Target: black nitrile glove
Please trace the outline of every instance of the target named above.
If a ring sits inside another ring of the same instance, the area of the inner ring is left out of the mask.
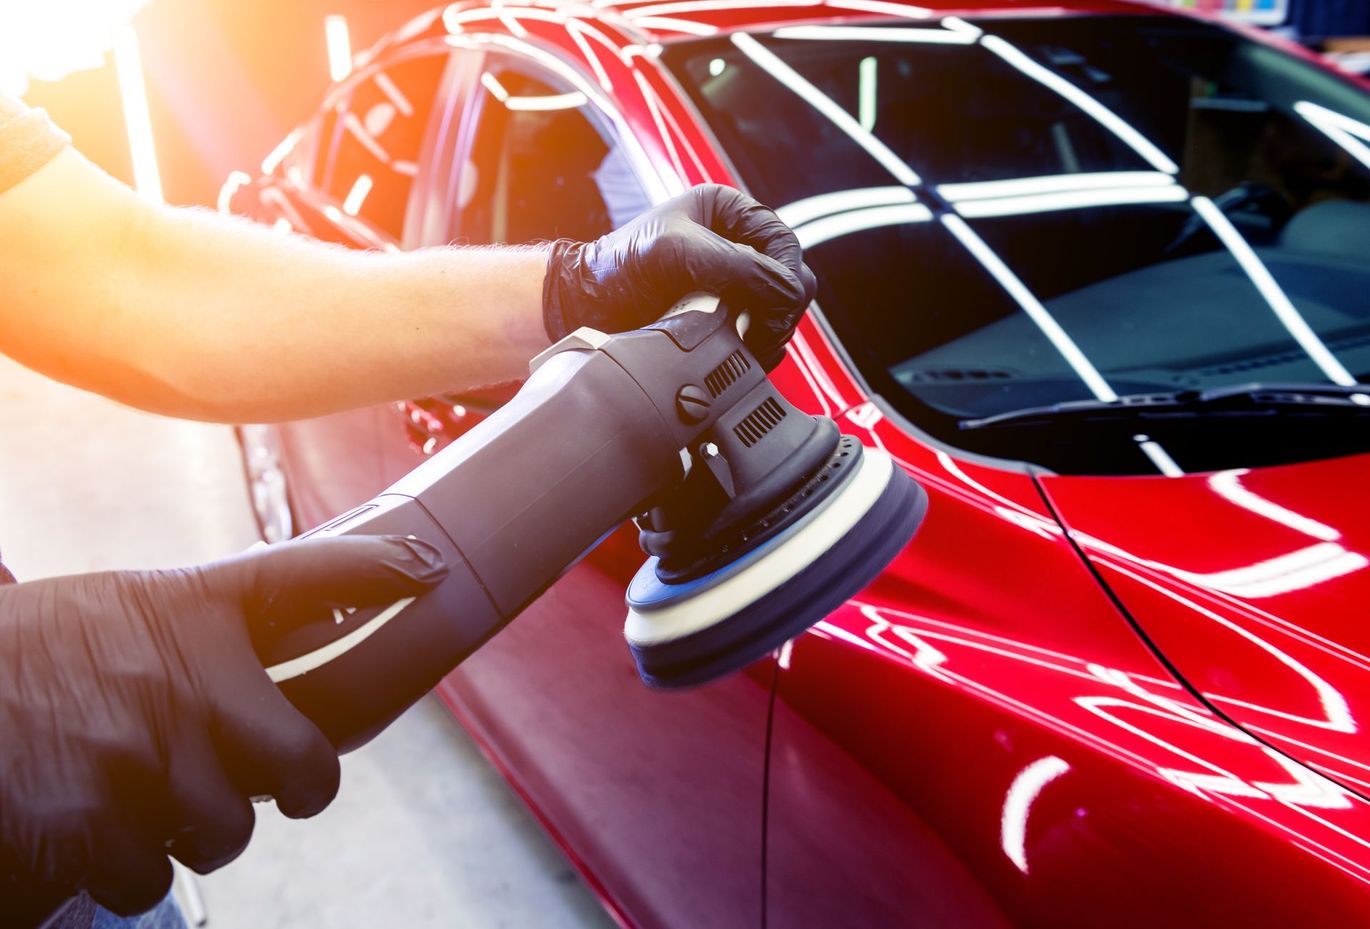
[[[249,798],[269,794],[288,817],[314,816],[333,800],[340,779],[337,754],[321,732],[291,705],[270,680],[254,652],[254,645],[340,606],[378,605],[424,592],[446,576],[440,553],[426,544],[397,537],[355,537],[285,543],[209,565],[181,570],[100,573],[42,580],[0,589],[0,926],[32,926],[79,888],[118,914],[148,910],[165,896],[172,878],[169,854],[201,873],[236,858],[249,839],[255,821]]]
[[[771,210],[737,190],[719,185],[702,185],[656,207],[596,241],[584,243],[561,239],[552,245],[544,287],[544,323],[553,342],[582,325],[610,333],[651,324],[683,295],[695,291],[712,292],[733,307],[752,313],[746,341],[758,360],[769,370],[783,358],[783,347],[816,292],[816,280],[804,263],[796,235]]]

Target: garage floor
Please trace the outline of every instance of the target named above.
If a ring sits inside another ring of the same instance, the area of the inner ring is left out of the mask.
[[[432,696],[370,745],[344,759],[341,796],[323,815],[303,823],[286,820],[270,808],[260,808],[255,839],[240,860],[199,882],[212,928],[221,929],[424,927],[610,927],[612,923],[523,806]],[[50,382],[0,357],[0,539],[6,562],[21,579],[108,568],[173,566],[222,556],[243,549],[255,539],[230,429],[151,417]]]

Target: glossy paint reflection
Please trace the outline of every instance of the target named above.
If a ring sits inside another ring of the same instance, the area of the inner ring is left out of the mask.
[[[1366,534],[1370,513],[1363,495],[1343,492],[1362,478],[1370,461],[1364,456],[1246,472],[1232,471],[1168,481],[1133,479],[1123,495],[1089,478],[1044,477],[1042,484],[1083,550],[1144,631],[1211,705],[1254,735],[1325,772],[1352,791],[1370,793],[1370,750],[1361,734],[1370,704],[1370,635],[1359,615],[1370,591],[1370,538]]]
[[[1025,875],[1029,872],[1026,849],[1026,835],[1028,818],[1033,804],[1047,784],[1069,771],[1070,764],[1052,754],[1030,763],[1015,777],[1005,796],[1001,822],[1001,844],[1005,854]]]
[[[960,462],[943,453],[901,455],[931,494],[928,522],[900,561],[862,596],[795,643],[779,676],[769,807],[770,912],[773,926],[805,925],[809,906],[856,906],[846,925],[877,925],[894,912],[932,911],[931,925],[1200,925],[1213,918],[1225,925],[1359,919],[1370,916],[1370,803],[1230,723],[1196,698],[1160,665],[1105,596],[1033,491],[1031,479]],[[882,419],[862,439],[883,442],[896,454],[913,449]],[[1293,883],[1318,886],[1315,915],[1286,892]],[[951,888],[941,911],[929,902],[940,886]],[[814,857],[820,828],[829,852]],[[841,861],[848,854],[864,865],[855,870]]]
[[[1360,925],[1370,920],[1370,755],[1363,747],[1370,630],[1353,622],[1370,598],[1366,502],[1337,492],[1361,484],[1370,461],[1138,481],[1045,478],[971,462],[927,440],[866,394],[816,320],[804,320],[773,380],[799,408],[836,417],[844,430],[888,451],[921,481],[932,497],[927,524],[897,563],[859,598],[746,674],[682,695],[643,692],[621,638],[623,585],[642,560],[630,529],[617,534],[442,686],[444,695],[620,919],[635,926],[989,926]],[[656,200],[697,181],[736,182],[694,110],[658,64],[659,41],[745,28],[816,46],[875,18],[904,17],[916,37],[881,28],[886,41],[951,45],[953,55],[998,55],[1031,81],[1056,86],[1029,58],[958,20],[887,0],[693,0],[615,4],[454,6],[401,29],[396,39],[521,55],[565,78],[573,93],[555,98],[515,98],[519,107],[594,107],[630,145],[629,158]],[[283,427],[292,486],[305,523],[319,522],[367,498],[481,416],[458,400],[442,398]],[[983,245],[979,219],[1189,196],[1155,154],[1140,170],[941,184],[938,206]],[[922,168],[880,151],[878,106],[835,112],[828,96],[804,98],[888,170],[870,186],[802,199],[784,209],[808,246],[883,223],[942,222],[911,187]],[[258,198],[262,219],[374,247],[343,209],[327,224],[304,181],[302,133],[292,133],[263,165],[269,179],[235,178],[224,200]],[[757,65],[805,95],[761,41],[743,39],[720,70]],[[1138,635],[1091,570],[1097,571],[1202,696],[1186,688]],[[1125,140],[1140,135],[1095,100],[1072,101]],[[1356,128],[1308,110],[1323,132],[1357,140]],[[889,83],[879,68],[865,67],[867,97]],[[1136,5],[1099,1],[1090,11],[1136,12]],[[363,213],[381,194],[358,195]]]

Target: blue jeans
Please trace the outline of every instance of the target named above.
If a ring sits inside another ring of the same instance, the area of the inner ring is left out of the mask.
[[[120,917],[102,908],[97,908],[91,929],[188,929],[176,902],[172,896],[169,896],[153,909],[141,915],[132,917]]]

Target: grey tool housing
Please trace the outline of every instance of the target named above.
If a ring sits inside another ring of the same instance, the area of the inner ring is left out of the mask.
[[[530,378],[509,403],[371,501],[305,535],[413,534],[444,551],[450,576],[431,593],[381,609],[371,608],[306,626],[261,647],[263,664],[286,695],[344,752],[367,742],[508,622],[625,519],[641,515],[644,542],[655,555],[670,600],[679,601],[673,581],[696,583],[757,552],[796,527],[779,512],[833,457],[839,437],[832,421],[802,413],[779,395],[742,341],[735,316],[718,307],[716,298],[693,294],[651,327],[615,335],[580,329],[534,360]],[[923,511],[905,499],[903,515],[890,526],[872,577],[911,536]],[[716,673],[762,656],[780,642],[752,628]],[[661,687],[700,682],[716,675],[693,661],[688,680],[650,674],[634,646],[645,680]],[[787,605],[784,630],[790,636],[822,618]],[[898,485],[921,501],[921,490],[897,467]],[[844,600],[855,575],[846,563],[837,586]],[[774,526],[757,527],[775,509]]]

